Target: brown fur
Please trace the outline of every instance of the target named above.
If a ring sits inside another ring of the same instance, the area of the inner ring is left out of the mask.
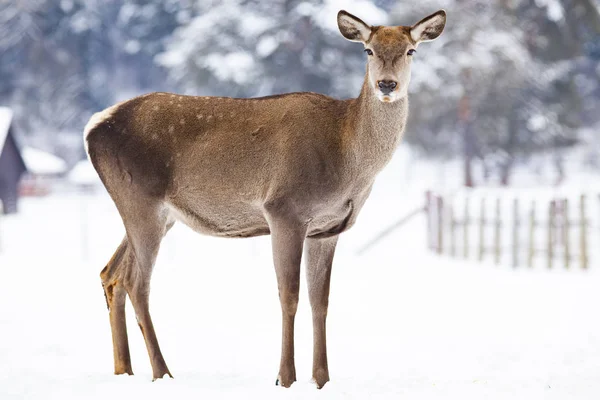
[[[370,27],[349,14],[341,14],[340,28],[345,37],[369,34],[365,46],[372,47],[376,55],[370,58],[364,83],[359,98],[341,101],[315,93],[293,93],[253,99],[184,96],[166,93],[152,93],[121,103],[94,116],[86,128],[87,153],[121,214],[127,234],[101,275],[110,311],[116,373],[132,373],[124,314],[125,293],[129,294],[150,355],[154,380],[170,374],[160,350],[148,308],[150,276],[162,238],[175,221],[181,221],[200,233],[225,237],[247,237],[270,234],[282,308],[283,336],[282,356],[278,382],[287,387],[295,380],[293,326],[298,301],[300,262],[304,246],[307,259],[307,273],[314,328],[314,357],[313,376],[319,388],[329,380],[326,354],[325,327],[331,267],[338,235],[352,226],[370,191],[377,173],[387,164],[400,141],[406,122],[409,102],[400,90],[389,102],[379,101],[376,83],[380,78],[409,79],[410,65],[405,49],[416,46],[410,35],[410,27]],[[407,81],[399,84],[399,88],[405,88]]]

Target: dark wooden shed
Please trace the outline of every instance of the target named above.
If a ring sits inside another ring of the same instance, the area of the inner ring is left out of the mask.
[[[11,109],[4,107],[0,107],[0,200],[3,205],[3,210],[5,214],[15,213],[17,211],[18,187],[22,174],[26,171],[26,167],[18,146],[14,136],[14,131],[12,121],[13,114]]]

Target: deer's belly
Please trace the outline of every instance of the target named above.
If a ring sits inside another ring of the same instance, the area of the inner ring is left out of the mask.
[[[258,205],[252,205],[242,202],[222,202],[209,205],[199,202],[192,204],[179,204],[169,201],[168,206],[170,213],[173,218],[182,222],[198,233],[214,236],[225,237],[250,237],[270,234],[270,230],[264,214],[264,209]],[[297,217],[307,225],[307,236],[314,238],[324,238],[336,235],[350,228],[354,223],[360,207],[364,201],[360,199],[348,199],[341,201],[336,201],[328,207],[307,207],[306,214]]]
[[[170,212],[175,219],[182,222],[198,233],[214,236],[225,237],[252,237],[270,234],[270,230],[262,212],[252,207],[238,207],[230,205],[225,207],[185,207],[169,204]]]

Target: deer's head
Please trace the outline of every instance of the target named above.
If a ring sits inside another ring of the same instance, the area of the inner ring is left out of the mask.
[[[442,10],[426,17],[412,26],[370,26],[358,18],[343,10],[338,13],[337,21],[341,33],[348,40],[363,43],[368,58],[367,71],[369,84],[379,100],[383,102],[392,102],[406,96],[411,73],[411,62],[416,53],[416,49],[419,43],[436,39],[443,31],[446,21],[446,12]]]

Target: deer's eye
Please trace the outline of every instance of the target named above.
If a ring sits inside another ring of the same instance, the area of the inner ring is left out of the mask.
[[[416,50],[414,49],[410,49],[409,51],[408,49],[407,55],[410,56],[414,55],[416,52]]]
[[[371,55],[372,57],[373,53],[371,49],[365,49],[364,52],[368,54],[370,57]]]

